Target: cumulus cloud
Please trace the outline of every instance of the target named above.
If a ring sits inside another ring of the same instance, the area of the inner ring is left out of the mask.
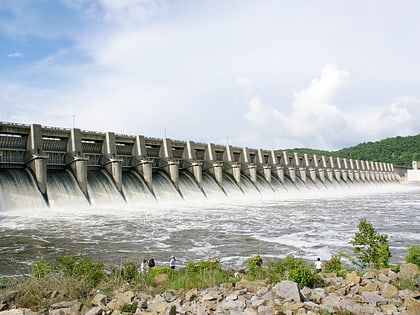
[[[332,102],[333,98],[337,92],[344,84],[349,76],[349,72],[339,69],[334,65],[327,65],[321,70],[321,75],[319,79],[313,79],[309,87],[300,91],[294,93],[294,99],[291,112],[285,113],[271,105],[263,103],[259,97],[255,97],[250,100],[248,112],[245,113],[245,118],[258,127],[265,127],[269,126],[274,129],[277,134],[285,138],[296,138],[295,146],[311,143],[313,147],[324,146],[331,141],[335,134],[339,134],[341,129],[345,128],[347,123],[344,115]]]
[[[395,41],[390,39],[389,45],[366,48],[365,42],[377,45],[376,37],[362,30],[370,29],[372,10],[367,9],[364,19],[350,30],[346,21],[353,21],[352,11],[331,8],[340,22],[332,29],[324,14],[330,6],[315,4],[298,16],[289,13],[302,11],[301,5],[294,2],[286,4],[271,0],[258,7],[251,1],[214,3],[155,0],[61,0],[53,9],[47,1],[37,4],[25,1],[18,5],[8,0],[14,18],[0,23],[0,30],[10,37],[4,42],[14,44],[12,28],[18,30],[19,38],[27,40],[34,51],[22,58],[15,56],[9,67],[2,72],[0,98],[5,105],[2,109],[3,120],[29,121],[56,126],[68,126],[72,115],[76,115],[77,126],[83,129],[103,130],[110,129],[116,132],[161,136],[165,127],[169,137],[216,143],[229,137],[233,145],[267,148],[284,148],[301,146],[319,148],[336,148],[404,133],[419,133],[417,82],[407,84],[406,76],[418,75],[418,66],[407,62],[415,59],[416,48],[404,49],[404,58],[395,58]],[[58,10],[52,29],[47,9]],[[395,85],[393,72],[388,70],[390,65],[402,71]],[[392,62],[375,59],[384,52],[392,56]],[[384,19],[380,32],[388,34],[389,19]],[[407,93],[417,97],[395,96],[402,86]],[[345,70],[332,64],[322,67],[326,60],[336,60]],[[20,51],[21,46],[9,45],[7,52]],[[419,23],[416,18],[406,25]],[[9,110],[10,105],[19,110]],[[38,40],[32,44],[34,35]]]
[[[308,147],[322,149],[339,149],[346,145],[353,145],[368,140],[377,140],[387,137],[398,135],[407,135],[415,133],[417,129],[417,123],[420,118],[420,99],[409,97],[398,98],[388,106],[383,106],[378,109],[343,111],[339,106],[334,104],[334,98],[345,85],[350,75],[347,71],[339,69],[334,65],[326,65],[322,70],[319,78],[313,79],[308,87],[295,93],[290,113],[283,112],[277,107],[264,103],[258,95],[250,99],[248,103],[248,111],[243,115],[254,127],[258,129],[262,136],[277,137],[277,143],[282,147]],[[269,136],[266,130],[270,130]]]
[[[117,0],[119,1],[111,0],[98,0],[97,7],[90,6],[88,13],[92,15],[100,11],[101,15],[106,22],[125,27],[135,25],[143,22],[166,10],[168,5],[165,0]]]

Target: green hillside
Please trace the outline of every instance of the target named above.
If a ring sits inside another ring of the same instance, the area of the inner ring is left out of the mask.
[[[377,161],[380,162],[390,163],[403,166],[411,167],[413,160],[420,160],[420,133],[419,135],[413,136],[387,138],[379,141],[362,143],[352,147],[346,148],[336,151],[327,151],[302,148],[298,148],[287,151],[289,151],[312,154],[323,155],[361,160]]]

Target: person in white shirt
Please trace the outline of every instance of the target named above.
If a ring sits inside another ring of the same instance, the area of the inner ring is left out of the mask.
[[[175,269],[176,265],[176,258],[175,256],[171,256],[171,258],[169,264],[169,265],[171,269]]]
[[[322,263],[319,257],[318,257],[316,261],[315,262],[315,268],[317,273],[321,272],[322,268]]]

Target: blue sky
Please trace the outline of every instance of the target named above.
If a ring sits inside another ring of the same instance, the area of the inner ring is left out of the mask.
[[[176,0],[0,0],[0,120],[21,123],[37,123],[47,126],[71,128],[74,120],[76,128],[161,138],[166,133],[169,138],[267,149],[306,147],[332,150],[389,137],[420,134],[420,22],[418,15],[420,3],[414,0],[388,1],[353,1],[216,0],[210,1]]]

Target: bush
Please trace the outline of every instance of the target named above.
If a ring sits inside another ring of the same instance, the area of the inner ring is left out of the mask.
[[[121,307],[120,310],[121,312],[126,313],[130,313],[132,314],[136,312],[137,308],[138,302],[132,302],[134,303],[127,304]]]
[[[268,265],[268,272],[271,282],[278,282],[282,280],[290,280],[295,282],[301,287],[308,286],[312,288],[319,279],[315,276],[311,269],[305,265],[304,261],[300,258],[296,258],[292,255],[288,255],[283,259],[276,260],[272,262]]]
[[[263,268],[262,267],[262,259],[259,254],[254,256],[250,258],[246,261],[247,264],[247,273],[249,280],[265,279],[266,277],[266,273],[265,273]]]
[[[369,267],[374,267],[379,269],[384,268],[389,266],[389,259],[391,256],[388,243],[387,235],[382,235],[378,234],[372,224],[365,219],[360,219],[358,226],[359,232],[355,232],[354,239],[350,242],[353,246],[353,251],[357,257],[358,261],[362,268]]]
[[[93,262],[90,258],[75,254],[71,254],[73,255],[60,256],[55,259],[56,264],[55,269],[64,272],[65,275],[78,279],[84,287],[88,290],[98,285],[101,280],[105,279],[105,275],[103,263]]]
[[[408,254],[405,258],[405,260],[407,263],[411,263],[416,264],[420,269],[420,245],[412,245],[407,248]]]
[[[330,259],[330,260],[325,261],[323,266],[324,272],[335,272],[337,273],[343,269],[343,266],[341,262],[341,258],[339,256],[335,255],[333,255]]]
[[[144,282],[144,278],[139,271],[137,266],[133,261],[129,261],[124,263],[121,267],[113,267],[111,270],[110,276],[110,280],[116,283],[120,284],[124,282],[127,282],[131,284],[138,284]]]

